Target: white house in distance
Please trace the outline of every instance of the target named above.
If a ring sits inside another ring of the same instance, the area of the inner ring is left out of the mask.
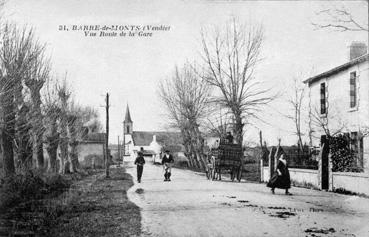
[[[351,138],[351,146],[357,153],[356,165],[364,170],[364,173],[369,174],[369,61],[369,57],[366,44],[359,42],[353,42],[350,46],[349,57],[349,61],[332,69],[310,78],[303,82],[309,85],[310,111],[310,129],[313,133],[311,137],[314,146],[319,146],[320,141],[320,137],[326,134],[325,129],[329,129],[330,134],[339,133],[345,133]]]
[[[133,130],[133,122],[130,113],[128,104],[127,106],[125,117],[123,124],[124,126],[124,152],[125,160],[129,157],[131,161],[136,157],[138,152],[143,148],[145,157],[152,157],[155,162],[161,162],[161,157],[164,150],[168,150],[174,155],[178,157],[184,157],[184,148],[182,144],[182,139],[180,133],[176,132],[156,131],[137,131]]]
[[[77,148],[78,154],[78,158],[79,162],[82,167],[99,168],[104,167],[105,145],[105,133],[89,133],[84,136],[82,140],[78,142],[78,146]]]

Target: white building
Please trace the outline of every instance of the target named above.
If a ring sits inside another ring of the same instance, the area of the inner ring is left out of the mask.
[[[78,154],[78,159],[81,166],[81,167],[100,168],[104,167],[105,145],[105,133],[88,133],[80,142],[79,140],[77,148]]]
[[[319,146],[320,138],[328,133],[332,135],[339,133],[347,134],[351,140],[351,148],[357,152],[357,158],[356,165],[364,169],[365,173],[369,173],[369,60],[369,56],[367,52],[367,46],[362,43],[354,42],[350,47],[350,57],[348,62],[332,69],[310,78],[303,82],[309,85],[310,111],[309,122],[311,133],[312,142],[314,146]]]
[[[176,132],[154,131],[135,131],[133,128],[133,123],[128,105],[127,105],[125,117],[123,124],[124,126],[124,156],[133,160],[137,155],[138,151],[143,150],[144,156],[153,158],[154,162],[161,162],[161,156],[164,150],[169,150],[173,155],[180,156],[184,156],[184,148],[182,144],[182,139],[180,133]]]

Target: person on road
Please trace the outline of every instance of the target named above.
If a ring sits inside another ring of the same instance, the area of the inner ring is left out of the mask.
[[[138,152],[138,156],[135,160],[134,164],[137,165],[137,179],[138,183],[141,183],[141,179],[143,172],[143,167],[145,163],[145,158],[144,160],[143,154],[142,152]]]
[[[285,189],[285,194],[288,195],[293,195],[287,190],[291,188],[290,174],[289,173],[287,162],[284,156],[284,154],[282,154],[278,160],[277,169],[273,176],[267,184],[267,187],[270,187],[273,194],[276,192],[274,192],[275,188]]]
[[[233,144],[234,137],[232,136],[231,132],[227,132],[226,140],[228,144]]]
[[[174,162],[173,156],[170,154],[169,150],[166,150],[165,153],[164,158],[163,156],[162,163],[163,167],[165,174],[164,172],[164,177],[165,177],[164,181],[172,181],[170,180],[171,172],[171,167]]]

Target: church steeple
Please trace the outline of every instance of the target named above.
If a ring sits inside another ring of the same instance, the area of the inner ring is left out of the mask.
[[[127,123],[133,123],[131,117],[128,104],[127,103],[125,118],[124,122]]]
[[[123,123],[124,125],[124,133],[127,134],[131,134],[133,130],[133,121],[132,121],[130,113],[128,104],[127,103],[125,118]]]

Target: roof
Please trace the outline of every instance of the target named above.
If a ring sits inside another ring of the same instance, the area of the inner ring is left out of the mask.
[[[346,63],[327,71],[310,78],[307,79],[303,81],[306,85],[307,82],[309,85],[323,78],[328,77],[332,75],[336,74],[341,71],[348,69],[350,67],[362,62],[367,61],[369,60],[369,54],[365,54]]]
[[[171,145],[175,144],[176,145],[181,144],[183,143],[180,132],[173,132],[153,131],[133,131],[132,136],[135,146],[149,146],[153,139],[153,135],[156,135],[156,141],[160,144],[164,146],[165,145]]]
[[[180,152],[185,152],[185,147],[181,144],[175,144],[173,145],[168,145],[164,147],[163,146],[163,150],[168,150],[173,153]]]
[[[132,123],[132,121],[130,113],[128,104],[127,104],[125,117],[124,122],[127,123]]]
[[[82,139],[81,142],[86,143],[103,143],[105,142],[105,138],[106,134],[104,133],[88,133],[90,134],[86,134]]]

